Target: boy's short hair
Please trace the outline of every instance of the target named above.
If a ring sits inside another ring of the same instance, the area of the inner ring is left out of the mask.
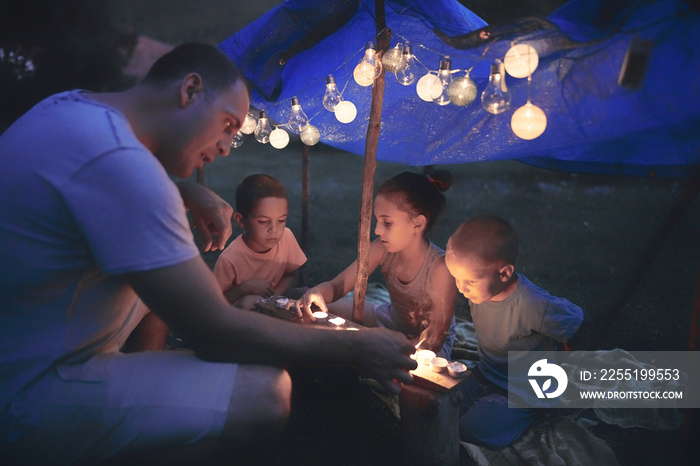
[[[251,90],[250,84],[240,70],[227,55],[212,45],[200,43],[187,43],[175,47],[156,60],[147,73],[142,82],[146,84],[154,84],[165,83],[181,79],[189,73],[197,73],[203,78],[205,94],[210,98],[213,94],[217,95],[229,89],[239,80],[243,80],[250,96]]]
[[[507,221],[497,216],[481,214],[470,218],[461,224],[449,239],[450,249],[458,256],[473,256],[486,264],[499,263],[505,262],[514,265],[518,254],[519,245],[516,231]]]
[[[236,206],[236,211],[245,217],[249,215],[259,200],[268,197],[282,198],[288,200],[286,189],[278,180],[271,176],[264,174],[255,174],[247,177],[240,182],[236,190],[235,200]]]

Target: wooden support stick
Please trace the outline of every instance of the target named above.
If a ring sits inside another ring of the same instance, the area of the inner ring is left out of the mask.
[[[303,143],[302,158],[302,182],[301,205],[302,214],[301,223],[301,249],[308,255],[309,219],[310,193],[310,147]],[[300,281],[300,285],[305,285],[307,282],[308,271],[305,263],[301,268]]]
[[[368,268],[372,207],[373,189],[376,166],[376,154],[380,132],[385,82],[385,74],[383,69],[381,75],[373,82],[370,115],[366,139],[364,158],[362,193],[360,211],[360,222],[358,232],[358,270],[354,289],[353,312],[353,320],[360,323],[364,320],[364,308],[368,276]],[[385,26],[384,0],[377,0],[375,3],[377,39],[377,59],[381,60],[384,52],[388,49],[390,33]]]

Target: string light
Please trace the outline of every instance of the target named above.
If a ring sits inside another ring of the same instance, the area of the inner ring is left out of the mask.
[[[358,85],[365,87],[372,85],[375,79],[380,75],[383,68],[381,61],[377,60],[376,52],[373,43],[369,42],[366,46],[365,53],[362,59],[356,66],[353,73],[353,76]]]
[[[272,146],[277,149],[281,149],[285,148],[288,144],[290,139],[289,135],[283,128],[277,127],[270,133],[269,137],[269,141]]]
[[[325,108],[333,113],[335,111],[336,107],[342,99],[342,97],[338,89],[334,79],[332,75],[328,75],[326,78],[326,90],[324,94],[322,102]]]
[[[430,72],[419,79],[416,88],[416,92],[421,99],[428,102],[432,102],[442,94],[442,85],[439,78]]]
[[[239,147],[243,144],[244,140],[243,132],[239,131],[233,136],[232,141],[231,148],[235,149]]]
[[[471,104],[476,99],[477,91],[476,83],[469,77],[469,72],[467,72],[465,76],[459,77],[453,80],[447,87],[447,96],[452,103],[458,106],[465,106]]]
[[[500,59],[496,59],[492,64],[490,70],[489,82],[481,95],[481,102],[484,109],[491,114],[499,114],[505,111],[510,107],[511,95],[506,86],[504,64]]]
[[[291,108],[289,117],[288,122],[290,129],[296,132],[300,132],[303,127],[308,123],[308,118],[304,112],[301,106],[297,97],[291,97]]]
[[[257,141],[264,144],[269,142],[272,129],[270,125],[265,111],[261,110],[259,113],[259,116],[256,127],[254,131],[255,137]]]
[[[318,143],[320,139],[320,132],[318,128],[308,123],[302,130],[300,134],[301,141],[308,146],[312,146]]]
[[[514,112],[511,119],[511,128],[518,138],[527,140],[537,138],[545,131],[547,122],[546,113],[530,102],[529,91],[531,77],[540,60],[535,49],[527,43],[513,43],[502,60],[496,59],[492,64],[487,87],[481,94],[481,104],[486,111],[494,115],[502,113],[511,107],[511,94],[506,85],[506,72],[515,78],[528,77],[528,102]],[[443,106],[452,103],[458,106],[470,105],[476,99],[478,92],[476,84],[470,75],[471,67],[463,76],[452,79],[452,64],[449,56],[442,56],[438,71],[429,71],[419,79],[416,85],[416,94],[423,100]],[[372,41],[366,44],[363,57],[353,70],[353,78],[359,86],[371,86],[384,68],[389,72],[393,72],[398,82],[403,85],[412,85],[419,74],[418,62],[407,40],[402,44],[398,43],[379,60]],[[263,143],[268,142],[279,150],[289,144],[289,134],[278,126],[273,132],[265,113],[261,111],[257,122],[251,112],[247,115],[240,132],[233,138],[232,147],[239,147],[243,141],[242,134],[254,132],[257,140]],[[325,108],[334,113],[338,122],[347,123],[354,121],[357,115],[357,108],[352,102],[344,101],[333,76],[329,74],[326,78],[326,88],[322,101]],[[320,142],[320,132],[318,128],[308,123],[308,118],[301,108],[298,97],[292,97],[292,107],[287,125],[292,131],[299,132],[303,143],[310,146]],[[490,46],[486,46],[482,54],[483,59]]]
[[[382,59],[382,63],[384,67],[387,72],[395,73],[400,68],[403,54],[400,44],[396,44],[394,48],[389,50],[383,55]]]
[[[530,76],[537,68],[539,60],[538,54],[534,48],[528,44],[521,43],[512,46],[505,55],[504,60],[505,70],[512,76],[516,78],[524,78]]]
[[[257,121],[254,115],[250,111],[246,116],[242,125],[239,131],[244,134],[252,134],[255,130],[257,125]]]
[[[348,123],[352,122],[355,118],[357,114],[357,110],[355,105],[351,102],[343,100],[336,107],[335,112],[334,112],[337,120],[342,123]]]
[[[540,136],[546,128],[547,123],[547,119],[543,110],[533,104],[528,100],[526,104],[515,111],[512,116],[511,121],[511,127],[514,133],[520,138],[526,140],[531,140]]]
[[[529,94],[531,81],[531,75],[529,75],[527,84],[528,94],[527,103],[523,106],[517,109],[513,114],[511,118],[511,127],[514,133],[520,138],[526,140],[531,140],[537,138],[545,131],[547,124],[547,117],[543,110],[531,103]]]
[[[443,106],[450,103],[450,98],[447,92],[447,90],[452,80],[451,75],[451,61],[449,56],[445,56],[440,62],[440,66],[437,75],[441,85],[440,93],[433,101],[439,105]]]
[[[413,84],[417,78],[418,72],[418,66],[415,57],[412,53],[410,44],[407,41],[403,46],[401,62],[399,68],[395,71],[395,76],[398,82],[403,85],[406,86]]]

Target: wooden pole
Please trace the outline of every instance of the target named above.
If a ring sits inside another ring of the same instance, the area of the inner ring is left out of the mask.
[[[362,192],[360,211],[360,222],[358,232],[358,270],[354,289],[353,318],[356,322],[363,322],[364,316],[364,308],[368,276],[368,269],[372,207],[373,189],[376,166],[376,154],[380,132],[384,90],[385,84],[385,74],[383,69],[381,75],[373,82],[371,106],[364,156]],[[386,27],[384,4],[384,0],[375,0],[375,20],[377,35],[377,59],[381,60],[389,45],[390,33]]]
[[[301,247],[304,252],[308,253],[307,249],[309,233],[309,212],[310,190],[310,163],[309,159],[310,149],[306,144],[302,144],[303,148],[302,155],[302,185],[301,208],[302,212],[301,227]],[[300,285],[305,285],[307,282],[307,271],[306,264],[304,264],[301,269],[300,280]]]

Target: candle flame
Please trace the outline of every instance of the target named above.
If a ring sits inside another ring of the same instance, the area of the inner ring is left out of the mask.
[[[424,338],[420,340],[415,346],[416,349],[418,349],[423,342],[424,342],[426,338]]]

